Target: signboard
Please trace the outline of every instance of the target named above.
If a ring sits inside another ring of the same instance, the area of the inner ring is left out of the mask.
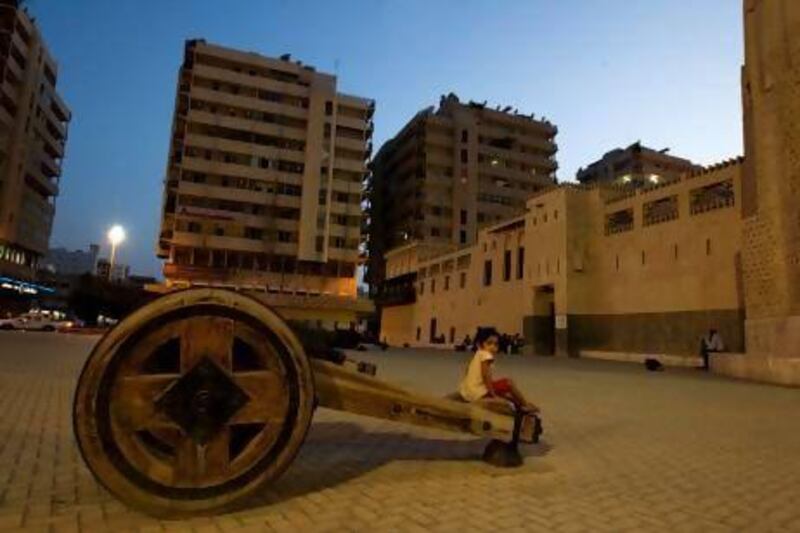
[[[20,294],[35,295],[42,293],[52,293],[55,291],[51,288],[6,277],[0,277],[0,289],[16,292]]]
[[[560,314],[555,316],[555,329],[567,329],[567,315],[563,314]]]

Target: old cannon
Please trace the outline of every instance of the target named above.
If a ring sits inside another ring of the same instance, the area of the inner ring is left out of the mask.
[[[303,442],[316,406],[413,424],[469,433],[494,439],[487,449],[488,455],[510,443],[512,454],[517,441],[536,442],[540,429],[538,418],[446,399],[416,394],[339,364],[308,357],[296,334],[276,312],[250,296],[228,290],[195,288],[167,294],[132,313],[99,341],[82,369],[74,399],[73,411],[74,431],[83,459],[101,484],[126,504],[151,514],[170,517],[209,513],[231,508],[258,489],[270,485],[289,466]]]

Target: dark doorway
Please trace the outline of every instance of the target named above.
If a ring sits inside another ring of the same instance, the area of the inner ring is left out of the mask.
[[[531,330],[533,350],[535,355],[554,355],[556,346],[555,329],[555,314],[554,287],[550,285],[535,287],[533,307],[534,313]]]

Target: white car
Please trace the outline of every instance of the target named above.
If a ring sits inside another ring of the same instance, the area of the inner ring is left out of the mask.
[[[0,321],[0,329],[6,329],[51,332],[55,331],[62,325],[63,321],[58,321],[46,316],[38,315],[25,314],[17,317]]]

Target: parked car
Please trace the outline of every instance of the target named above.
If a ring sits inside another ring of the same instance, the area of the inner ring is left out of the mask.
[[[0,321],[0,329],[53,332],[57,330],[64,325],[68,321],[57,320],[45,315],[39,314],[24,314],[17,317]]]

